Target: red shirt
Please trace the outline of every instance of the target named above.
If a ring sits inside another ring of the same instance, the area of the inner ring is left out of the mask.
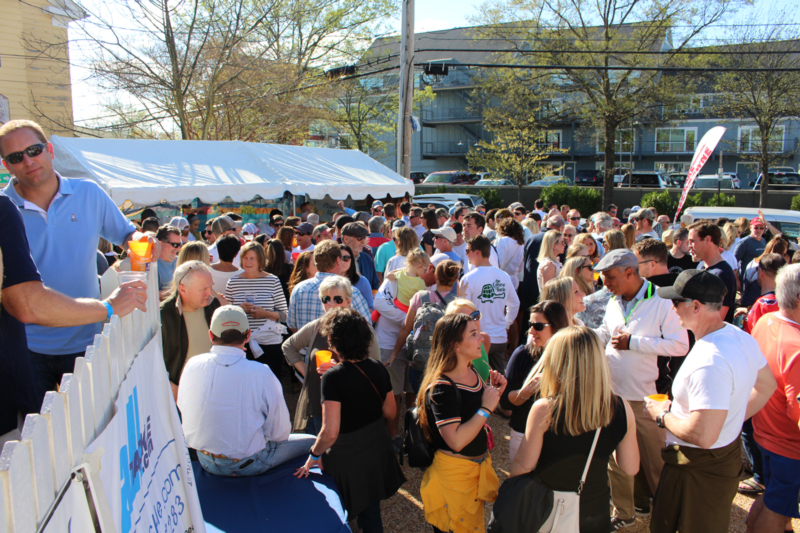
[[[780,313],[766,314],[753,328],[753,336],[758,343],[777,382],[777,388],[763,409],[753,416],[754,436],[759,445],[772,452],[791,459],[800,460],[800,392],[800,325],[786,318]]]
[[[779,311],[779,307],[775,295],[774,291],[761,295],[754,303],[745,318],[742,327],[745,332],[752,334],[753,329],[763,315],[770,313]]]
[[[375,249],[379,247],[380,245],[385,243],[389,241],[390,240],[384,237],[368,237],[367,239],[367,243],[371,248]]]

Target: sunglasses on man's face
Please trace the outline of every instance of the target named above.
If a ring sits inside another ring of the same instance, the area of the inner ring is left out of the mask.
[[[277,223],[273,224],[274,227],[278,228],[283,227],[283,223]]]
[[[322,296],[321,300],[323,304],[327,304],[332,300],[337,304],[342,304],[344,300],[345,299],[341,296],[337,295],[337,296],[330,297],[332,296]]]
[[[581,217],[569,217],[570,220],[580,220]]]
[[[2,158],[10,164],[18,164],[22,162],[26,153],[31,158],[38,156],[43,152],[46,147],[46,143],[38,143],[28,147],[22,151],[11,153]]]
[[[178,249],[182,247],[182,243],[176,243],[169,242],[165,243],[168,244],[174,248],[174,249]]]
[[[211,230],[205,230],[204,233],[205,235],[209,235],[213,233],[213,231]]]
[[[544,323],[534,322],[530,324],[531,328],[532,329],[539,332],[543,331],[544,328],[551,325],[548,323]]]
[[[306,233],[296,232],[295,235],[299,237],[305,236],[309,236],[311,235],[310,233]]]

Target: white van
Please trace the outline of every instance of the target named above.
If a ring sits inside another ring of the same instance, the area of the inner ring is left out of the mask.
[[[732,223],[736,218],[744,217],[750,220],[758,216],[758,208],[726,207],[692,207],[685,210],[685,213],[691,215],[695,221],[703,219],[716,220],[721,217],[728,218]],[[767,221],[779,230],[796,245],[798,236],[800,233],[800,212],[792,210],[772,209],[766,208],[762,210]]]

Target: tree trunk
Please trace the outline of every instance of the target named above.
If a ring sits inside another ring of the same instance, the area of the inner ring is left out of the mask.
[[[615,185],[614,181],[615,159],[615,143],[616,123],[606,118],[605,127],[605,135],[604,158],[605,165],[603,189],[603,196],[601,209],[604,209],[614,201],[614,189]]]

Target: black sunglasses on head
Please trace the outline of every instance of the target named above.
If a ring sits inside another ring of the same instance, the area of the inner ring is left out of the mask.
[[[551,325],[548,323],[542,323],[534,322],[530,324],[531,328],[538,332],[543,331],[544,328]]]
[[[46,143],[38,143],[28,147],[21,151],[8,154],[8,155],[2,158],[10,164],[18,164],[22,162],[26,153],[31,158],[38,156],[43,152],[46,146]]]
[[[470,319],[474,321],[477,321],[481,319],[481,312],[476,310],[469,314]]]
[[[322,296],[321,300],[323,304],[327,304],[332,300],[337,304],[342,304],[344,300],[345,299],[341,296],[337,295],[337,296],[330,297],[332,296]]]

